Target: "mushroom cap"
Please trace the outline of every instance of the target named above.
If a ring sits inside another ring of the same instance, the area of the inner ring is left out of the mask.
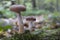
[[[36,21],[36,18],[32,17],[29,17],[25,19],[28,21]]]
[[[18,13],[22,11],[26,11],[26,7],[23,5],[12,5],[10,8],[11,11]]]

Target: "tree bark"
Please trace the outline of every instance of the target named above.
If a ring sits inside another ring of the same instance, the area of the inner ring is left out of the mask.
[[[32,0],[32,5],[34,10],[36,7],[36,0]]]
[[[58,12],[59,10],[59,0],[56,0],[56,8]]]

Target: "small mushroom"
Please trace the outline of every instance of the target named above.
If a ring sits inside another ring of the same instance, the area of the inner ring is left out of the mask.
[[[33,22],[36,21],[36,18],[30,17],[25,19],[28,21],[29,21],[29,30],[31,31],[35,30],[32,28],[34,27]]]
[[[26,11],[26,7],[23,5],[12,5],[10,8],[11,11],[16,12],[18,20],[19,28],[19,33],[24,33],[24,27],[22,18],[21,13],[21,11]]]

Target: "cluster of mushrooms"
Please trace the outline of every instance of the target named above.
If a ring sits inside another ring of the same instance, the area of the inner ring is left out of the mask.
[[[10,8],[11,11],[16,12],[16,13],[18,20],[19,31],[17,32],[21,33],[24,33],[24,26],[22,17],[21,13],[22,11],[26,11],[26,7],[23,5],[12,5]],[[37,18],[29,17],[25,19],[28,21],[29,21],[29,30],[32,31],[33,23],[33,21],[37,20],[35,19]]]
[[[26,7],[23,5],[19,5],[15,4],[11,6],[10,9],[12,11],[16,13],[18,20],[18,26],[19,28],[18,33],[24,33],[25,29],[24,31],[24,26],[29,26],[29,30],[32,31],[34,30],[34,27],[33,22],[37,20],[35,19],[37,18],[31,17],[26,18],[26,21],[29,21],[28,25],[24,24],[23,21],[21,13],[22,11],[26,11]],[[38,23],[36,24],[40,24],[36,26],[40,27],[38,26],[40,26],[41,23]]]
[[[35,19],[37,18],[31,17],[26,18],[26,21],[28,21],[28,25],[25,23],[24,25],[21,13],[22,11],[26,11],[26,7],[23,5],[19,5],[15,4],[15,1],[11,1],[12,4],[11,5],[10,10],[16,13],[16,15],[18,19],[18,23],[19,31],[17,32],[22,33],[24,33],[25,29],[24,31],[24,26],[28,27],[29,25],[29,30],[31,31],[35,29],[33,29],[34,27],[33,22],[37,20]],[[38,26],[34,25],[39,28],[39,26],[40,28],[42,24],[46,24],[43,22],[35,22],[37,25]]]

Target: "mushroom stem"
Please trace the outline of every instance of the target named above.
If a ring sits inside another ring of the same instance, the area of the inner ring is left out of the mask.
[[[24,33],[24,29],[23,22],[22,18],[21,13],[17,13],[18,23],[19,27],[19,31],[17,32],[21,33]]]
[[[33,23],[31,20],[29,23],[29,27],[30,33],[32,31]]]

